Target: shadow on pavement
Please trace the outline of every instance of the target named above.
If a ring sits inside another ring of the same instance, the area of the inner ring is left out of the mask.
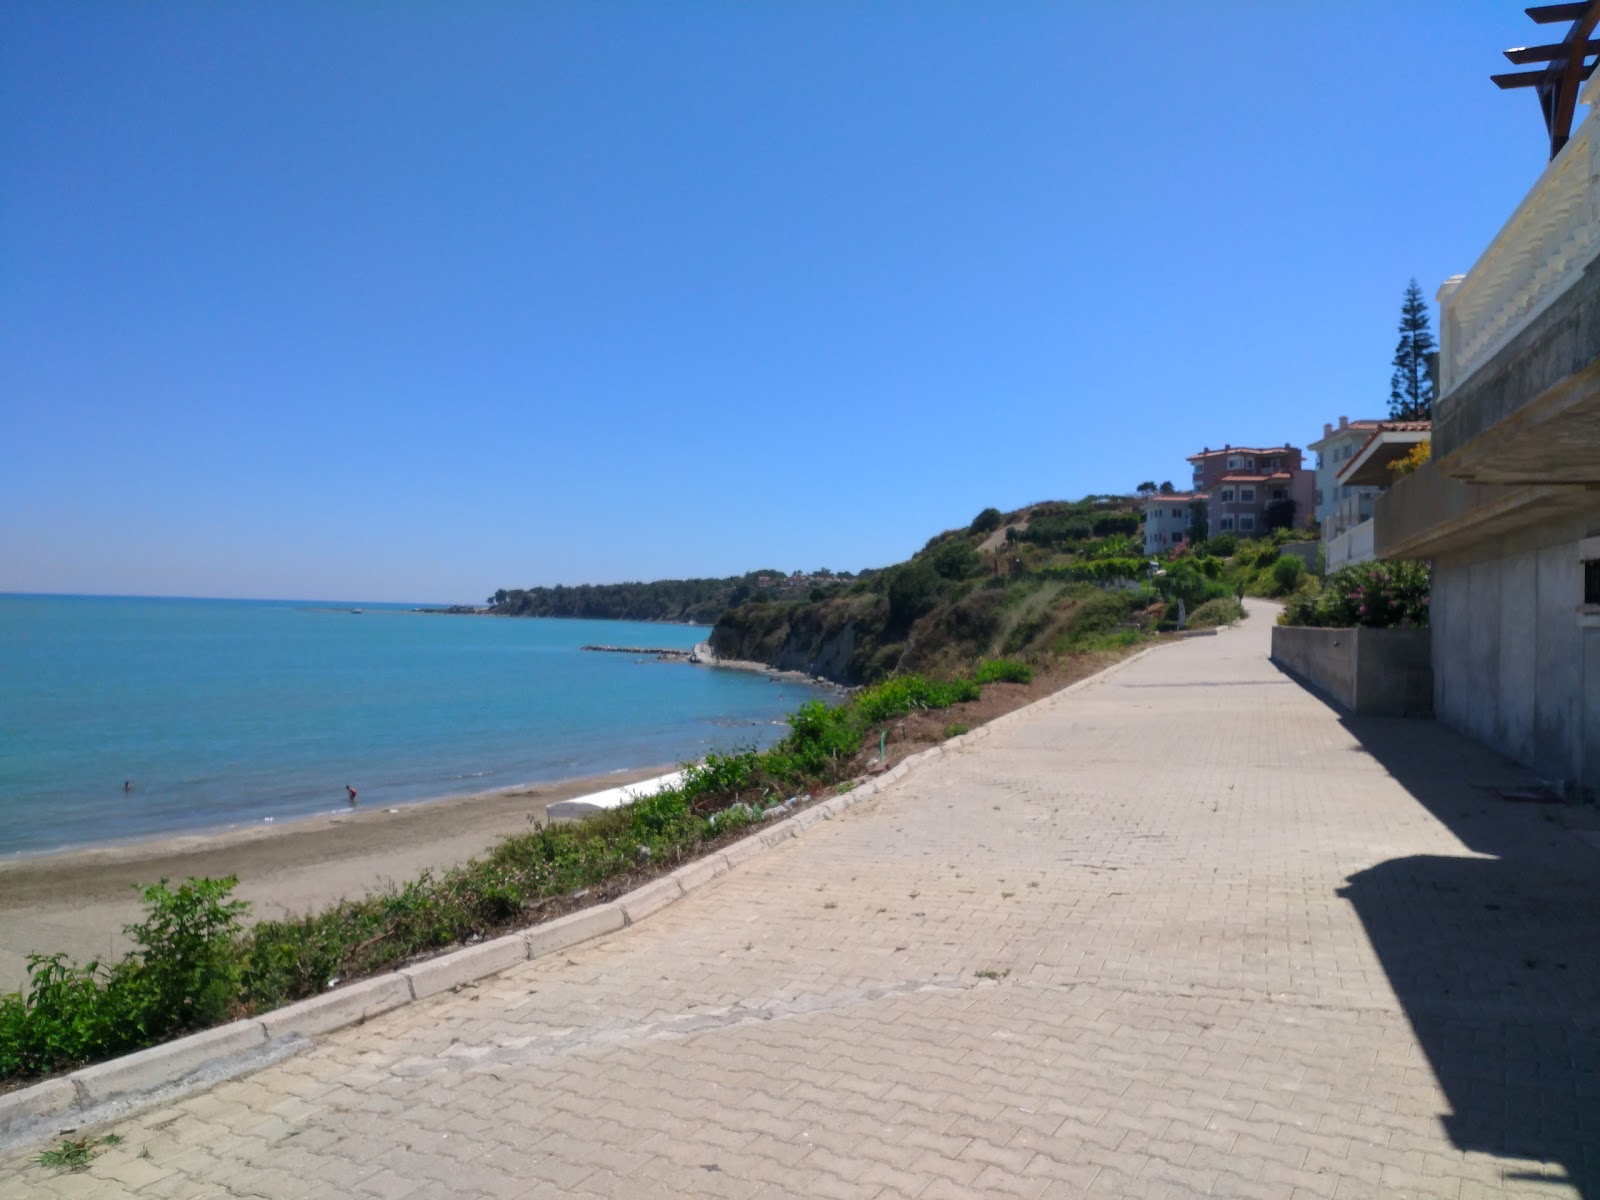
[[[1496,791],[1529,784],[1526,771],[1432,721],[1367,718],[1344,714],[1343,723],[1369,754],[1471,850],[1493,858],[1417,856],[1391,860],[1352,876],[1340,894],[1354,906],[1453,1111],[1440,1119],[1458,1149],[1559,1164],[1571,1184],[1588,1200],[1600,1200],[1600,853],[1566,828],[1564,806],[1506,800]]]

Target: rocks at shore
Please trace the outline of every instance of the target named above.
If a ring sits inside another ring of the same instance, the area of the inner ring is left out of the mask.
[[[653,656],[660,661],[694,661],[692,651],[673,648],[607,645],[584,645],[579,648],[584,651],[632,654],[636,656]]]

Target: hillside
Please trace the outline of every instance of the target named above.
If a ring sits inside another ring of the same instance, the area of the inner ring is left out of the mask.
[[[1037,662],[1130,640],[1143,628],[1154,628],[1165,616],[1165,606],[1145,582],[1147,576],[1140,538],[1140,515],[1130,497],[1088,497],[1079,501],[1035,504],[1008,514],[986,509],[969,527],[939,533],[908,561],[849,582],[832,584],[804,599],[751,598],[717,621],[710,647],[720,657],[764,662],[777,668],[806,671],[845,684],[871,682],[897,672],[958,673],[982,658],[1003,655]],[[1206,597],[1190,593],[1191,608]]]
[[[773,569],[724,578],[705,578],[500,590],[490,597],[488,612],[494,615],[676,622],[711,625],[732,609],[752,599],[791,602],[808,598],[819,585],[832,585],[838,580],[850,581],[854,576],[826,573],[788,575]]]

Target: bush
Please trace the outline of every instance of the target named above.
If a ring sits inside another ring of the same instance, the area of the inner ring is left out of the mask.
[[[1193,629],[1213,628],[1229,624],[1244,618],[1246,613],[1241,602],[1232,597],[1219,597],[1207,601],[1190,613],[1186,622],[1187,627]]]
[[[1228,532],[1223,532],[1207,539],[1206,544],[1206,553],[1225,558],[1231,557],[1236,553],[1238,546],[1238,540],[1235,534]]]
[[[893,631],[906,631],[917,619],[937,606],[943,594],[944,580],[927,562],[917,561],[900,566],[887,573],[886,593],[889,604],[889,626]]]
[[[1284,593],[1292,592],[1297,588],[1305,574],[1305,563],[1299,556],[1285,554],[1278,558],[1272,568],[1273,579],[1279,590]]]
[[[1370,562],[1347,567],[1326,578],[1319,592],[1300,592],[1291,598],[1281,619],[1283,624],[1331,627],[1427,627],[1429,620],[1430,567],[1426,562],[1403,561],[1399,562]]]
[[[951,540],[938,547],[931,556],[931,565],[936,573],[946,579],[961,580],[976,574],[982,569],[982,561],[976,549],[964,540]]]
[[[997,508],[989,507],[981,511],[974,519],[969,527],[970,532],[977,534],[987,534],[999,528],[1003,520],[1003,516]]]
[[[941,709],[960,702],[979,699],[982,691],[975,680],[930,681],[920,676],[910,675],[895,678],[859,693],[851,705],[866,725],[875,725],[906,714],[916,709]]]
[[[154,1034],[209,1025],[221,1020],[238,990],[239,966],[233,946],[249,903],[228,899],[238,882],[236,875],[218,879],[190,879],[173,891],[165,878],[141,892],[148,920],[123,929],[136,945],[141,969],[136,971],[149,1031]]]
[[[1002,658],[981,662],[974,676],[979,685],[1002,682],[1026,684],[1032,682],[1034,675],[1033,668],[1027,664],[1018,660]]]

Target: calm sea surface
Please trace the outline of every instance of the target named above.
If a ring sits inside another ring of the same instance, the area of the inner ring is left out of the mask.
[[[363,808],[690,759],[712,750],[772,741],[783,732],[780,720],[818,692],[800,683],[774,683],[764,676],[578,650],[586,642],[688,648],[708,635],[705,627],[417,614],[400,607],[284,602],[0,596],[0,855],[288,818],[345,807],[345,783],[357,787]]]

